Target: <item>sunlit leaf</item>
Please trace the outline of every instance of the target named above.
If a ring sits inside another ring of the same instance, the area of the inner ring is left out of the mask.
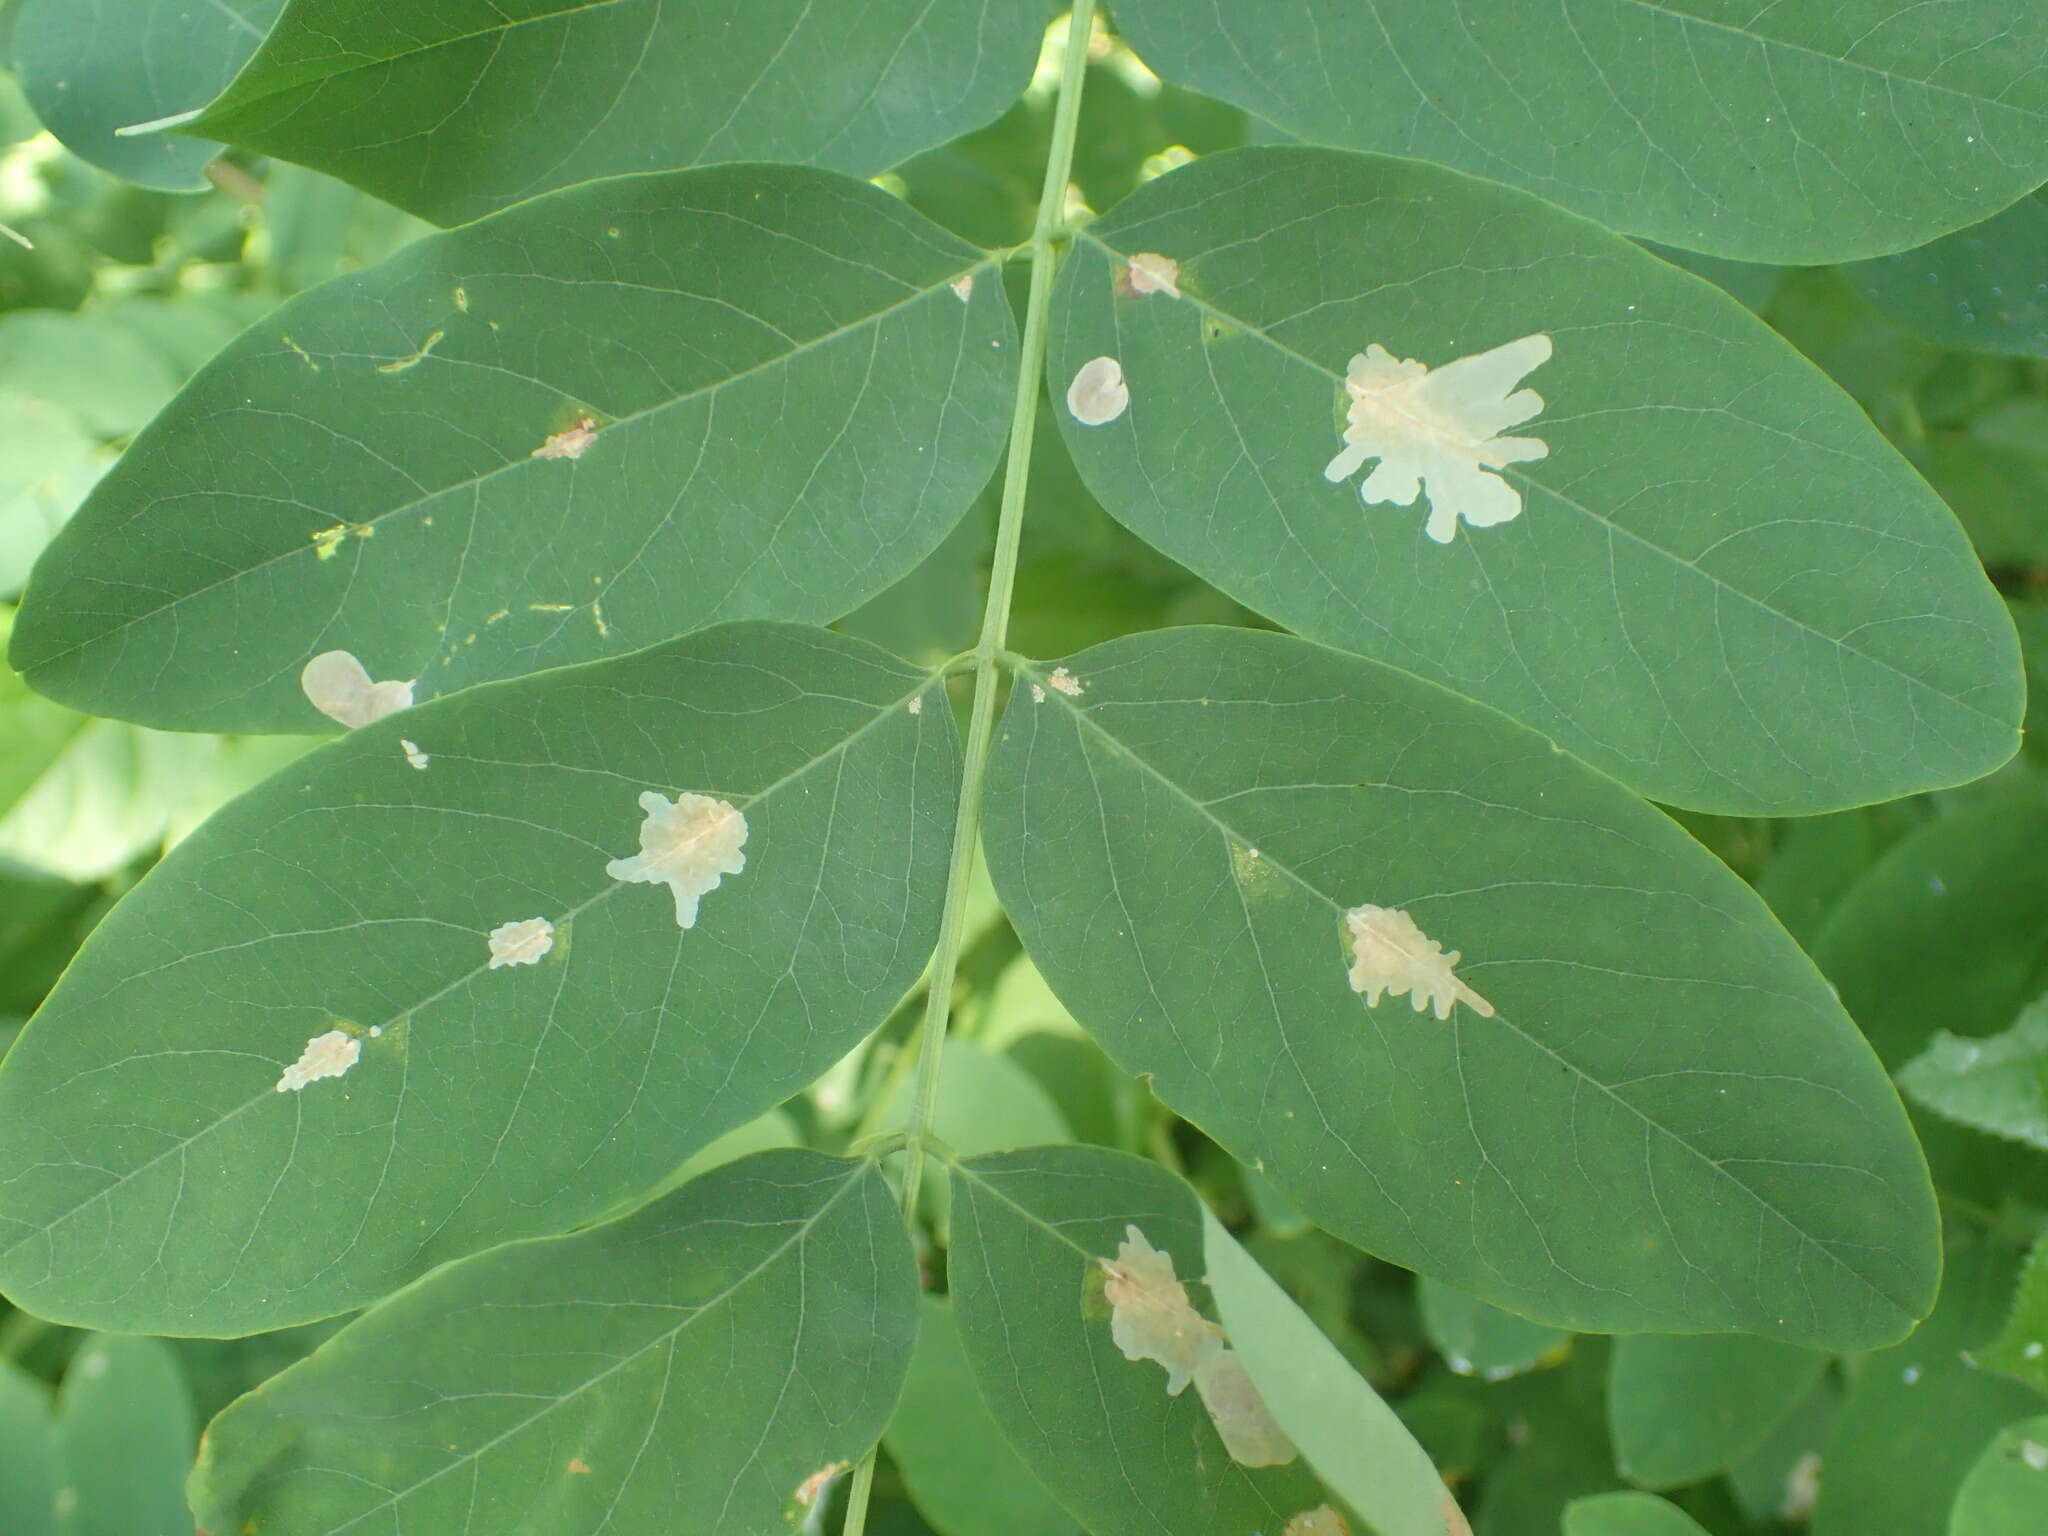
[[[1646,795],[1687,808],[1736,814],[1807,814],[1976,778],[2012,755],[2024,695],[2011,624],[1952,515],[1846,397],[1727,296],[1615,236],[1521,194],[1410,162],[1308,149],[1260,149],[1206,158],[1153,182],[1084,230],[1061,276],[1047,369],[1057,391],[1094,357],[1119,359],[1132,405],[1110,424],[1089,427],[1056,410],[1088,488],[1129,528],[1240,601],[1302,634],[1398,665],[1506,711]],[[1177,259],[1184,298],[1124,296],[1118,273],[1145,251]],[[1352,437],[1383,458],[1358,481]]]
[[[183,1487],[197,1441],[197,1426],[176,1356],[164,1340],[96,1334],[87,1338],[73,1356],[58,1395],[54,1423],[56,1453],[62,1482],[57,1496],[62,1536],[136,1536],[142,1532],[179,1534],[189,1521]]]
[[[907,706],[934,686],[927,677],[855,641],[792,626],[742,623],[629,657],[504,685],[403,713],[312,754],[219,814],[150,873],[99,929],[0,1072],[0,1287],[43,1315],[161,1331],[254,1332],[358,1307],[438,1263],[497,1241],[560,1230],[647,1192],[692,1152],[801,1088],[878,1024],[923,969],[936,929],[960,759],[949,710]],[[747,868],[705,897],[697,926],[681,931],[666,889],[614,880],[606,863],[633,848],[647,791],[716,793],[748,818]],[[539,964],[490,970],[489,930],[537,915],[553,921],[555,943]],[[337,1030],[357,1049],[342,1075],[278,1092],[288,1065]],[[430,766],[412,767],[400,739],[417,742]]]
[[[993,280],[963,304],[949,284],[986,259],[875,188],[795,167],[744,167],[615,180],[572,189],[453,233],[416,241],[380,267],[312,290],[270,315],[202,371],[125,456],[43,558],[25,599],[11,658],[38,689],[93,711],[181,729],[312,730],[321,722],[298,688],[299,669],[317,653],[348,650],[378,678],[415,679],[421,700],[489,679],[636,649],[705,623],[752,616],[822,622],[838,617],[915,567],[962,516],[999,456],[1014,364],[1012,319]]]
[[[1036,0],[987,0],[971,5],[888,0],[848,7],[781,0],[677,6],[648,0],[417,0],[400,13],[345,0],[290,0],[266,43],[191,129],[326,171],[439,223],[451,225],[563,185],[611,175],[733,160],[802,162],[867,176],[995,117],[1029,81],[1046,12]]]
[[[206,1530],[326,1533],[413,1530],[594,1536],[598,1531],[750,1536],[779,1528],[807,1477],[859,1457],[877,1440],[901,1386],[917,1324],[915,1263],[897,1210],[874,1165],[788,1150],[763,1153],[718,1170],[627,1219],[567,1236],[512,1244],[439,1272],[380,1305],[213,1423],[192,1484],[193,1506]]]
[[[1611,1357],[1608,1382],[1608,1414],[1618,1466],[1631,1481],[1652,1488],[1673,1488],[1724,1472],[1754,1452],[1811,1391],[1827,1366],[1827,1356],[1762,1337],[1646,1334],[1616,1340]]]
[[[1158,1165],[1093,1148],[1063,1147],[1000,1153],[958,1164],[953,1171],[953,1239],[948,1272],[960,1335],[980,1393],[1019,1456],[1073,1517],[1095,1536],[1240,1536],[1251,1530],[1278,1531],[1288,1518],[1323,1501],[1319,1486],[1299,1464],[1251,1469],[1229,1458],[1196,1391],[1168,1395],[1166,1374],[1155,1362],[1128,1360],[1114,1341],[1101,1261],[1114,1258],[1133,1224],[1174,1261],[1183,1283],[1196,1278],[1205,1261],[1201,1212],[1192,1190]]]
[[[1749,889],[1658,813],[1510,721],[1389,668],[1287,637],[1232,630],[1175,630],[1118,641],[1019,676],[992,760],[985,838],[991,870],[1021,936],[1058,995],[1125,1071],[1147,1075],[1160,1098],[1271,1179],[1325,1230],[1536,1320],[1587,1330],[1752,1331],[1792,1341],[1850,1346],[1894,1339],[1926,1308],[1937,1272],[1931,1191],[1895,1093],[1826,986]],[[1362,901],[1408,909],[1431,937],[1462,952],[1459,974],[1493,1004],[1493,1017],[1460,1003],[1444,1021],[1388,997],[1375,1009],[1349,984],[1345,913]]]
[[[1835,0],[1827,5],[1740,7],[1711,0],[1464,0],[1454,17],[1429,4],[1310,0],[1280,8],[1203,0],[1122,0],[1116,18],[1147,63],[1172,80],[1226,99],[1306,140],[1431,160],[1523,187],[1617,228],[1697,250],[1754,261],[1817,263],[1904,249],[1988,216],[2048,177],[2048,84],[2037,65],[2048,52],[2048,16],[2031,0],[1977,0],[1967,7],[1898,5],[1895,0]]]

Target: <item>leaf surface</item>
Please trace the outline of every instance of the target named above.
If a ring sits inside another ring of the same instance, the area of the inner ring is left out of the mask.
[[[285,0],[86,0],[23,0],[12,23],[12,63],[26,96],[50,131],[80,158],[135,183],[171,192],[199,192],[210,187],[203,170],[219,151],[218,143],[158,134],[119,136],[117,130],[200,109],[224,87],[260,44]]]
[[[1848,266],[1843,273],[1877,308],[1942,346],[2030,357],[2048,357],[2048,286],[2042,280],[2041,253],[2048,245],[2048,191],[2035,191],[1993,217],[1916,249]]]
[[[1951,1510],[1947,1536],[2035,1536],[2048,1527],[2048,1414],[2020,1421],[2001,1429],[1964,1479]]]
[[[1289,1517],[1322,1501],[1316,1481],[1297,1463],[1254,1470],[1228,1457],[1194,1388],[1169,1397],[1166,1371],[1150,1360],[1128,1360],[1114,1342],[1099,1260],[1115,1258],[1131,1224],[1174,1260],[1179,1279],[1195,1298],[1204,1251],[1200,1208],[1190,1188],[1158,1165],[1104,1150],[1074,1146],[1000,1153],[955,1164],[951,1178],[953,1235],[948,1271],[961,1338],[980,1393],[1019,1456],[1079,1523],[1097,1536],[1240,1536],[1248,1530],[1277,1531]]]
[[[54,1423],[56,1454],[63,1482],[58,1495],[61,1536],[134,1536],[141,1532],[179,1533],[189,1520],[182,1488],[199,1437],[186,1385],[171,1346],[156,1338],[102,1335],[87,1338],[71,1361],[57,1399]]]
[[[1149,1075],[1160,1098],[1281,1187],[1314,1222],[1346,1240],[1536,1320],[1581,1330],[1745,1331],[1838,1347],[1897,1338],[1930,1301],[1938,1268],[1931,1190],[1896,1094],[1826,986],[1749,889],[1664,817],[1512,722],[1391,669],[1282,635],[1191,628],[1129,638],[1021,674],[992,755],[985,841],[991,870],[1020,936],[1060,998],[1126,1071]],[[1347,910],[1366,902],[1407,911],[1495,1013],[1460,1004],[1443,1021],[1391,995],[1373,1009],[1348,980]]]
[[[2037,999],[2006,1032],[1980,1041],[1938,1032],[1927,1048],[1898,1072],[1899,1085],[1911,1100],[1956,1122],[2048,1152],[2048,1003]]]
[[[2048,177],[2048,15],[2030,0],[1978,0],[1967,6],[1902,6],[1895,0],[1837,0],[1822,6],[1751,6],[1731,0],[1461,0],[1454,10],[1400,0],[1293,0],[1284,6],[1236,6],[1225,0],[1124,0],[1116,19],[1149,64],[1169,79],[1225,99],[1309,141],[1434,161],[1532,191],[1613,227],[1687,248],[1750,261],[1814,264],[1901,250],[1989,216]]]
[[[101,926],[0,1070],[0,1288],[41,1315],[161,1332],[234,1333],[279,1327],[362,1305],[441,1262],[508,1239],[558,1231],[644,1195],[691,1153],[800,1089],[879,1023],[920,974],[935,936],[960,759],[950,710],[907,706],[935,685],[865,644],[791,626],[750,623],[718,628],[638,655],[502,685],[396,715],[310,755],[217,815],[154,870]],[[606,865],[635,846],[645,795],[719,796],[746,817],[745,868],[704,896],[696,926],[680,930],[667,888],[614,880]],[[534,963],[491,968],[490,931],[537,916],[553,923],[552,946]],[[281,1093],[284,1069],[338,1031],[344,1074]],[[411,767],[401,740],[416,743],[429,767]]]
[[[7,1511],[11,1536],[56,1536],[55,1509],[58,1473],[50,1403],[43,1384],[9,1361],[0,1362],[0,1508]]]
[[[1089,490],[1132,531],[1259,612],[1302,634],[1392,663],[1506,711],[1652,799],[1724,814],[1809,814],[1979,777],[2014,753],[2024,690],[2012,626],[1954,517],[1843,393],[1735,301],[1620,238],[1520,194],[1421,164],[1285,147],[1211,156],[1156,180],[1085,229],[1061,275],[1047,367],[1056,390],[1098,354],[1120,358],[1132,404],[1115,422],[1092,429],[1056,412]],[[1118,273],[1146,252],[1178,261],[1182,296],[1124,296]],[[1442,449],[1449,429],[1496,472],[1439,475],[1417,488],[1405,470]],[[1429,411],[1414,411],[1383,358],[1428,371]],[[1408,445],[1353,480],[1359,436],[1374,448]],[[1375,405],[1357,399],[1361,362],[1384,381]],[[1391,416],[1361,435],[1359,416]]]
[[[344,0],[291,0],[268,40],[192,129],[328,172],[446,226],[562,186],[599,177],[722,161],[799,161],[866,177],[995,118],[1027,84],[1037,57],[1045,14],[1032,0],[977,0],[933,6],[925,0],[879,0],[853,7],[784,0],[675,4],[657,0],[418,0],[400,14]]]
[[[436,1273],[371,1310],[306,1359],[232,1405],[211,1427],[192,1483],[193,1507],[206,1530],[288,1530],[296,1536],[423,1530],[592,1536],[599,1531],[744,1536],[779,1528],[800,1484],[823,1467],[860,1458],[879,1436],[903,1380],[917,1326],[917,1270],[899,1214],[875,1166],[782,1149],[722,1167],[626,1219],[567,1236],[514,1243]]]
[[[1635,1492],[1612,1492],[1576,1500],[1564,1510],[1563,1536],[1706,1536],[1705,1530],[1680,1508],[1651,1494]]]
[[[1417,1294],[1426,1334],[1456,1374],[1477,1375],[1490,1382],[1526,1372],[1539,1364],[1569,1338],[1565,1331],[1537,1323],[1498,1308],[1453,1287],[1425,1276],[1418,1279]]]
[[[1825,1355],[1763,1337],[1642,1334],[1616,1340],[1611,1357],[1607,1387],[1609,1421],[1619,1468],[1631,1481],[1652,1488],[1675,1488],[1729,1470],[1762,1446],[1771,1433],[1810,1393],[1829,1363]]]
[[[1000,286],[990,277],[964,305],[949,284],[987,259],[875,188],[821,172],[756,165],[621,179],[575,188],[455,232],[419,240],[374,269],[321,286],[272,313],[199,373],[133,446],[52,545],[30,580],[10,658],[40,691],[91,711],[179,729],[309,730],[321,723],[297,682],[305,661],[332,648],[353,651],[378,678],[415,679],[420,700],[477,682],[633,650],[718,620],[759,617],[827,623],[909,572],[960,520],[1002,448],[1016,346]]]

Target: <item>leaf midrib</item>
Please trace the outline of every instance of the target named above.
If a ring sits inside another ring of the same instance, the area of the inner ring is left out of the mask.
[[[186,1137],[180,1138],[96,1192],[0,1247],[0,1260],[12,1254],[25,1243],[44,1238],[170,1158],[178,1156],[259,1105],[271,1102],[276,1096],[274,1088],[257,1093]],[[751,808],[845,751],[924,692],[940,674],[935,671],[922,675],[915,688],[875,710],[874,717],[816,756],[744,799],[743,808]],[[377,1027],[392,1030],[489,971],[489,960],[475,965],[411,1006],[394,1010]],[[557,930],[629,887],[627,883],[608,879],[603,887],[553,920]],[[97,1005],[108,994],[103,994],[79,1006]],[[119,978],[122,985],[137,979],[132,975]]]
[[[2009,722],[1996,713],[1949,692],[1887,660],[1813,626],[1719,576],[1546,483],[1531,478],[1513,466],[1504,466],[1494,472],[1520,483],[1526,493],[1539,493],[1574,511],[1616,536],[1664,558],[1679,570],[1709,584],[1712,588],[1756,609],[1801,634],[1817,639],[1983,720],[2003,730],[2010,730]],[[1345,377],[1272,336],[1266,328],[1185,291],[1181,301],[1255,337],[1285,357],[1342,387]],[[1128,255],[1091,230],[1084,230],[1079,235],[1109,256],[1126,260]]]
[[[637,411],[612,417],[598,432],[599,443],[608,432],[657,417],[698,400],[715,397],[723,389],[787,365],[813,351],[873,328],[925,301],[956,280],[958,275],[915,288],[910,295],[844,326],[816,336],[740,370]],[[246,565],[201,586],[191,588],[144,612],[123,616],[120,622],[64,647],[33,659],[21,670],[25,677],[126,635],[132,629],[286,561],[318,557],[310,539]],[[353,522],[356,527],[374,528],[391,518],[403,516],[447,497],[470,491],[508,473],[553,463],[529,455],[454,481]],[[976,252],[979,258],[968,271],[975,274],[995,260],[985,252]],[[527,381],[553,389],[541,379]]]
[[[1733,1185],[1827,1260],[1907,1318],[1913,1316],[1913,1307],[1888,1293],[1833,1250],[1832,1246],[1807,1232],[1769,1200],[1676,1132],[1653,1118],[1576,1063],[1524,1030],[1504,1009],[1497,1009],[1495,1021],[1521,1038],[1527,1044],[1639,1120],[1647,1128],[1671,1140],[1729,1184]],[[1211,825],[1223,838],[1251,846],[1251,839],[1231,826],[1180,784],[1090,717],[1086,708],[1061,695],[1061,704],[1068,714],[1116,752],[1169,791]],[[1298,873],[1289,863],[1262,850],[1259,862],[1275,870],[1340,916],[1346,908]]]

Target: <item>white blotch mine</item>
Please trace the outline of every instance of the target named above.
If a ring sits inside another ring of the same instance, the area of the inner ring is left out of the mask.
[[[689,929],[695,924],[700,898],[718,886],[724,875],[741,873],[746,864],[741,850],[748,836],[745,816],[726,801],[691,793],[681,793],[673,803],[657,792],[643,792],[637,801],[646,814],[640,832],[640,853],[607,862],[607,874],[621,882],[668,883],[674,896],[678,928]]]
[[[301,671],[301,687],[307,699],[321,712],[352,730],[413,706],[413,684],[412,680],[373,682],[359,660],[350,652],[335,649],[313,657]]]
[[[1183,1285],[1177,1279],[1170,1254],[1154,1248],[1135,1224],[1129,1224],[1115,1261],[1097,1259],[1105,1275],[1104,1294],[1111,1306],[1111,1337],[1126,1359],[1135,1362],[1151,1360],[1168,1371],[1167,1394],[1176,1397],[1223,1348],[1222,1329],[1202,1318],[1193,1308]]]
[[[1156,253],[1134,253],[1118,274],[1117,284],[1119,291],[1130,297],[1142,297],[1163,292],[1176,299],[1182,297],[1178,282],[1179,262]]]
[[[310,1038],[297,1061],[285,1068],[274,1088],[279,1092],[297,1092],[316,1081],[343,1075],[357,1062],[361,1051],[361,1042],[344,1031],[338,1029]]]
[[[975,281],[974,274],[969,272],[954,280],[949,286],[962,303],[970,302]]]
[[[923,695],[912,696],[908,703],[907,708],[908,713],[913,716],[920,716],[923,708]]]
[[[1299,1452],[1271,1415],[1238,1356],[1226,1347],[1204,1364],[1194,1377],[1196,1388],[1230,1457],[1241,1465],[1256,1467],[1281,1465],[1293,1461]]]
[[[1494,1016],[1494,1007],[1456,977],[1452,968],[1461,960],[1460,951],[1443,951],[1440,945],[1426,936],[1404,910],[1365,905],[1349,910],[1344,916],[1353,962],[1348,972],[1352,991],[1365,994],[1368,1006],[1378,1007],[1382,994],[1409,995],[1416,1013],[1433,1006],[1437,1019],[1448,1020],[1454,1003],[1463,1002],[1484,1018]]]
[[[1044,686],[1038,683],[1034,682],[1029,686],[1034,703],[1044,703],[1047,696]]]
[[[1802,1523],[1811,1515],[1817,1502],[1823,1461],[1816,1451],[1807,1451],[1796,1461],[1787,1476],[1779,1511],[1780,1517],[1788,1523]]]
[[[1066,398],[1068,409],[1077,421],[1086,426],[1099,426],[1117,419],[1129,405],[1129,394],[1120,363],[1114,357],[1102,356],[1090,360],[1078,370],[1068,388]]]
[[[420,771],[427,771],[432,758],[413,741],[401,738],[400,745],[406,760],[413,769]]]
[[[530,456],[535,459],[580,459],[594,442],[597,435],[597,425],[594,417],[584,416],[570,426],[549,436],[541,446],[533,450]]]
[[[1497,435],[1504,429],[1532,419],[1544,409],[1544,400],[1532,390],[1513,388],[1522,377],[1552,356],[1551,339],[1540,332],[1432,370],[1415,359],[1397,359],[1376,342],[1351,359],[1345,386],[1350,399],[1343,449],[1324,470],[1328,481],[1343,481],[1372,457],[1380,462],[1359,486],[1362,500],[1410,505],[1426,490],[1431,505],[1424,532],[1436,543],[1451,543],[1460,520],[1476,528],[1512,521],[1522,510],[1522,495],[1492,470],[1548,456],[1548,445],[1540,439]]]
[[[1283,1528],[1282,1536],[1351,1536],[1350,1528],[1337,1510],[1325,1504],[1310,1510],[1304,1510],[1290,1517]]]
[[[2022,1439],[2019,1448],[2022,1461],[2033,1471],[2048,1471],[2048,1446],[2035,1441]]]
[[[537,917],[503,924],[488,934],[490,957],[487,968],[494,970],[502,966],[535,964],[553,948],[554,925],[548,919]]]
[[[1084,684],[1071,673],[1066,667],[1062,666],[1055,669],[1047,679],[1048,685],[1055,691],[1065,696],[1072,697],[1079,697],[1084,692]]]

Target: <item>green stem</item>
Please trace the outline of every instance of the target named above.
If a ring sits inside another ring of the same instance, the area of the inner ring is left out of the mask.
[[[1051,292],[1076,136],[1096,0],[1075,0],[1068,22],[1067,42],[1043,184],[1030,241],[1030,284],[994,552],[979,641],[973,652],[974,690],[936,959],[930,974],[910,1116],[909,1155],[901,1197],[905,1220],[915,1229],[966,914],[1001,665],[1011,657],[1005,648],[1021,540],[1032,447],[1038,418]],[[851,1488],[842,1536],[863,1536],[876,1455],[872,1450],[860,1464]]]

